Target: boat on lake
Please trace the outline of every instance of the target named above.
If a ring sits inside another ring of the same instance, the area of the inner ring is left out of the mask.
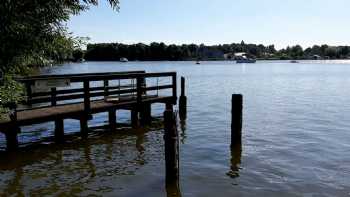
[[[120,62],[128,62],[128,59],[124,57],[122,57],[121,59],[120,57]]]
[[[290,63],[299,63],[299,61],[293,60],[291,60]]]
[[[236,53],[235,56],[236,63],[256,63],[256,59],[250,58],[249,59],[246,55],[246,53],[242,53],[244,52],[240,53]]]

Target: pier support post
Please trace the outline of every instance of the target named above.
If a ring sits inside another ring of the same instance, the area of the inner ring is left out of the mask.
[[[7,149],[5,150],[9,151],[13,151],[18,149],[18,130],[16,129],[15,129],[5,132],[6,141]]]
[[[146,104],[145,102],[143,107],[142,105],[142,110],[140,116],[141,114],[141,120],[142,124],[149,124],[151,121],[151,104]]]
[[[87,138],[88,134],[88,118],[87,116],[83,116],[80,118],[81,136],[83,138]]]
[[[133,128],[135,128],[139,127],[139,116],[138,116],[139,114],[137,108],[133,108],[132,110],[131,108],[131,123]]]
[[[231,114],[232,112],[231,129],[231,147],[233,147],[237,144],[240,144],[242,140],[242,123],[243,99],[243,95],[239,94],[233,94],[232,97],[232,109]]]
[[[55,122],[55,129],[54,134],[56,143],[62,143],[64,140],[64,120],[62,119],[56,119]]]
[[[114,109],[110,109],[108,113],[109,115],[109,123],[110,129],[111,131],[115,131],[117,126],[116,125],[116,110]]]
[[[178,180],[179,173],[178,158],[178,133],[176,127],[176,121],[174,113],[172,107],[172,105],[167,104],[167,107],[164,113],[164,134],[165,148],[166,178],[166,183],[168,184],[172,184]]]
[[[17,108],[16,104],[12,104],[10,107],[10,108],[12,111],[9,116],[10,116],[11,122],[9,130],[6,131],[5,134],[6,139],[7,151],[13,151],[18,149],[18,144],[19,146],[18,139],[18,133],[20,133],[20,128],[17,124],[17,112],[16,108]]]
[[[185,95],[185,78],[183,77],[181,77],[181,94],[179,100],[179,114],[180,120],[185,120],[187,116],[187,97]]]

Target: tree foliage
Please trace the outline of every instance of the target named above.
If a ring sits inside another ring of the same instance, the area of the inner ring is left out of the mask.
[[[3,106],[9,103],[16,103],[22,99],[22,89],[20,85],[13,80],[13,74],[23,74],[27,73],[32,65],[38,66],[48,64],[52,62],[64,60],[70,58],[74,49],[78,48],[82,39],[74,38],[68,31],[64,23],[68,21],[69,17],[98,4],[98,0],[1,0],[0,7],[0,70],[5,73],[5,79],[0,89],[0,114],[6,110]],[[119,9],[119,0],[107,0],[113,9]]]
[[[6,72],[19,72],[18,67],[25,67],[29,65],[38,65],[47,63],[47,60],[59,61],[68,58],[74,48],[76,40],[73,36],[69,34],[64,24],[68,20],[70,16],[76,14],[89,8],[89,6],[98,4],[98,0],[8,0],[2,0],[0,7],[0,68]],[[118,0],[107,0],[114,9],[118,9],[119,4]]]
[[[261,44],[258,45],[254,44],[247,44],[243,41],[240,43],[227,44],[219,45],[207,46],[203,44],[199,45],[193,44],[174,45],[174,44],[169,45],[154,42],[148,45],[141,43],[128,45],[120,43],[108,43],[88,44],[85,56],[85,59],[93,61],[118,61],[121,57],[125,57],[131,60],[181,60],[193,60],[197,59],[208,60],[217,60],[224,59],[224,54],[232,54],[240,52],[244,52],[248,54],[248,56],[261,59],[311,59],[315,58],[315,55],[325,59],[329,59],[350,58],[350,47],[346,46],[337,46],[337,47],[325,45],[320,46],[316,45],[312,47],[304,49],[299,45],[289,46],[284,49],[278,50],[275,49],[274,45],[265,46]]]
[[[118,60],[122,57],[126,57],[131,60],[187,60],[200,59],[207,60],[222,59],[224,54],[235,52],[246,52],[255,57],[266,57],[269,53],[273,53],[276,51],[273,45],[267,46],[251,44],[244,44],[244,41],[240,44],[230,44],[207,46],[203,44],[199,45],[193,44],[173,45],[175,44],[168,45],[161,43],[154,42],[148,45],[141,43],[128,45],[119,43],[111,43],[89,44],[87,46],[87,50],[84,59],[96,61],[113,61]]]

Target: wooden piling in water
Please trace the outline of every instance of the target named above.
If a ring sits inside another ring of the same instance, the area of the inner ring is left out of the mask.
[[[139,114],[137,108],[138,107],[133,107],[135,108],[131,109],[131,124],[133,128],[135,128],[139,127]]]
[[[183,77],[181,77],[181,94],[179,100],[179,114],[180,120],[185,120],[187,116],[187,97],[185,95],[185,78]]]
[[[19,146],[18,139],[18,133],[20,133],[20,128],[17,124],[17,115],[16,106],[12,106],[9,108],[13,108],[13,113],[10,114],[11,124],[10,129],[5,132],[6,143],[7,147],[7,151],[13,151],[17,149],[18,149],[18,144]]]
[[[88,136],[88,116],[84,116],[84,115],[80,118],[81,136],[83,138],[87,138]]]
[[[117,127],[116,116],[116,110],[114,109],[110,109],[108,113],[109,115],[109,126],[111,131],[115,131]]]
[[[164,130],[165,152],[166,174],[166,182],[167,184],[171,184],[177,181],[178,179],[179,174],[178,157],[178,135],[176,127],[176,121],[172,105],[167,104],[166,111],[165,109],[164,116]]]
[[[64,120],[62,119],[56,119],[55,122],[55,127],[54,134],[56,143],[62,143],[64,140]]]
[[[151,117],[151,104],[144,104],[142,107],[141,114],[140,112],[141,120],[142,124],[148,124],[150,123],[152,118]]]
[[[232,97],[232,109],[231,114],[232,112],[231,129],[231,147],[235,146],[237,144],[241,143],[242,139],[242,123],[243,99],[243,95],[239,94],[233,94]]]
[[[17,149],[18,149],[18,135],[16,130],[13,130],[5,132],[6,142],[7,147],[7,151],[13,151]]]

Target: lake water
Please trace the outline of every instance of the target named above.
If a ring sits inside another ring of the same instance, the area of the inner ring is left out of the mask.
[[[203,62],[199,66],[192,62],[87,62],[79,64],[67,64],[42,70],[42,73],[62,74],[68,73],[107,72],[134,70],[143,70],[150,72],[177,71],[178,75],[186,77],[188,102],[188,118],[185,124],[179,124],[180,140],[180,187],[178,192],[165,187],[163,133],[160,119],[147,128],[134,130],[126,128],[112,133],[96,128],[87,141],[73,136],[65,145],[56,145],[44,137],[52,136],[52,123],[25,127],[19,138],[20,142],[40,141],[25,148],[15,155],[0,155],[0,194],[5,196],[10,194],[39,196],[51,195],[64,196],[164,196],[176,193],[185,196],[306,196],[350,196],[350,61],[309,61],[296,64],[285,62],[270,62],[262,61],[255,64],[235,64],[231,62]],[[230,101],[232,93],[240,93],[244,95],[243,143],[241,152],[239,146],[230,151]],[[79,131],[79,122],[67,120],[64,127],[70,134]],[[106,124],[106,114],[99,114],[89,123],[91,127]],[[160,118],[165,106],[155,105],[152,109],[152,115]],[[129,122],[129,113],[121,110],[118,114],[118,122]],[[0,136],[0,145],[4,147],[3,136]]]

